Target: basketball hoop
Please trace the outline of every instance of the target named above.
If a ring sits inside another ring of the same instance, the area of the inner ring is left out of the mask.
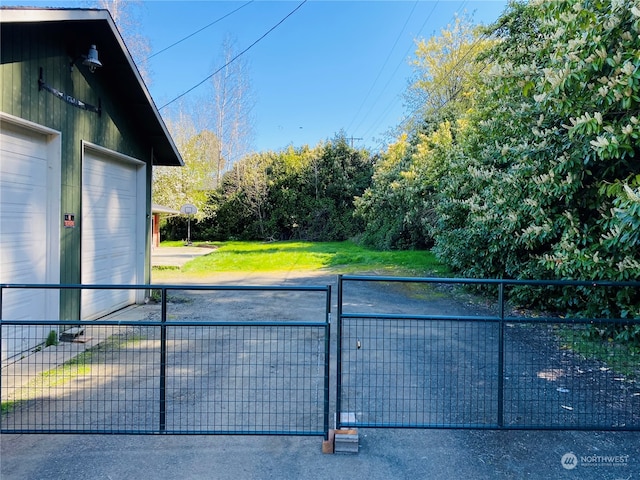
[[[191,245],[190,232],[190,224],[191,216],[197,214],[198,210],[196,206],[192,204],[184,204],[180,209],[180,213],[188,216],[188,232],[187,245]]]

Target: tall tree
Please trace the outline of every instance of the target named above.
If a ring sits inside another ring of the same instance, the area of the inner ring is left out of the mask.
[[[191,118],[183,113],[177,120],[168,122],[168,127],[185,162],[185,167],[169,167],[155,166],[153,170],[153,201],[164,206],[176,209],[187,203],[194,204],[199,210],[196,218],[201,219],[206,215],[206,205],[209,192],[214,189],[213,180],[214,167],[211,162],[209,152],[216,148],[217,140],[213,133],[205,130],[198,131]]]
[[[142,0],[98,0],[97,4],[98,8],[105,9],[109,11],[126,43],[127,47],[131,54],[141,75],[148,86],[151,82],[151,73],[145,60],[151,54],[151,46],[148,38],[143,35],[140,30],[141,21],[140,18],[140,10],[143,6]]]
[[[412,111],[408,118],[413,124],[418,125],[431,118],[452,120],[463,114],[473,106],[476,99],[476,90],[481,73],[486,67],[486,63],[477,61],[479,55],[486,50],[492,41],[483,35],[480,27],[473,24],[467,16],[456,16],[454,22],[441,30],[438,36],[416,40],[415,58],[410,62],[414,69],[410,85],[405,94],[406,105]]]
[[[305,147],[298,149],[290,148],[277,152],[266,152],[248,155],[234,164],[232,169],[223,175],[221,185],[210,198],[210,208],[217,214],[207,220],[211,223],[210,230],[221,238],[286,239],[295,238],[320,241],[343,240],[360,232],[362,223],[353,218],[354,198],[370,185],[372,170],[372,162],[368,152],[351,148],[343,134],[339,134],[333,140],[322,143],[312,149]]]
[[[243,196],[244,202],[248,210],[253,213],[257,221],[259,228],[261,237],[266,238],[265,224],[269,189],[268,170],[272,163],[272,158],[271,153],[263,153],[253,154],[245,158],[242,163],[238,165],[238,169],[241,170],[240,179],[240,186],[244,194]]]
[[[232,164],[249,153],[253,141],[254,127],[251,113],[255,104],[255,100],[252,89],[247,64],[244,57],[236,58],[237,54],[234,43],[230,37],[226,37],[222,46],[222,56],[216,61],[224,67],[212,79],[212,94],[211,101],[204,101],[210,107],[207,115],[208,125],[218,140],[217,147],[214,157],[216,161],[216,179],[219,180],[225,169],[231,168]]]
[[[426,40],[418,40],[413,64],[414,76],[404,98],[411,111],[396,142],[390,146],[376,165],[372,186],[357,201],[357,215],[365,220],[366,226],[362,236],[364,242],[377,248],[389,249],[406,248],[424,248],[433,245],[433,232],[436,221],[435,206],[440,179],[449,167],[448,163],[458,147],[455,137],[464,123],[461,119],[474,107],[481,72],[486,68],[486,63],[478,61],[478,55],[487,49],[491,42],[466,17],[457,17],[454,23],[441,31],[439,35]]]

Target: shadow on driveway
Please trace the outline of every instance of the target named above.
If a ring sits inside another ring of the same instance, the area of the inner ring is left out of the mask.
[[[317,437],[278,436],[260,437],[243,436],[87,435],[3,435],[0,439],[0,478],[7,480],[159,478],[164,479],[262,479],[335,478],[376,480],[419,478],[446,479],[523,479],[631,479],[640,477],[640,435],[636,432],[432,430],[394,429],[360,429],[360,452],[354,455],[322,455],[321,450],[322,439]],[[206,284],[292,284],[335,285],[335,275],[302,276],[287,272],[250,278],[245,274],[206,278]],[[576,458],[574,463],[562,463],[563,458]],[[194,303],[184,302],[185,308],[193,308]],[[377,300],[385,296],[383,292],[377,291]],[[335,363],[335,350],[331,359]]]

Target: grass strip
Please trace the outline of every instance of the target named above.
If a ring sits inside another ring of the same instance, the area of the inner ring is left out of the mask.
[[[78,377],[89,375],[91,371],[91,364],[100,362],[100,356],[104,357],[104,353],[118,350],[137,343],[147,338],[139,335],[116,334],[97,345],[91,347],[65,362],[61,365],[49,370],[40,373],[24,386],[15,390],[8,400],[0,402],[0,414],[5,414],[11,411],[24,402],[35,399],[48,389],[61,386]]]
[[[197,276],[205,275],[217,272],[236,272],[303,271],[326,269],[332,272],[350,274],[367,272],[385,275],[428,275],[441,276],[448,273],[446,266],[439,262],[431,252],[422,250],[402,251],[381,251],[365,248],[350,241],[338,242],[311,242],[297,241],[275,242],[232,242],[215,243],[216,249],[212,253],[191,260],[182,268],[180,273]],[[173,242],[163,242],[162,246],[180,246]],[[155,269],[158,273],[163,270]]]

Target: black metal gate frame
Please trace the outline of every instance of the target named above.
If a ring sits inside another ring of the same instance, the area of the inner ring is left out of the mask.
[[[0,336],[3,325],[100,326],[146,326],[159,328],[161,337],[159,402],[157,428],[141,431],[120,431],[108,433],[138,434],[253,434],[276,435],[323,435],[327,440],[329,431],[331,287],[231,286],[185,285],[0,285]],[[604,430],[597,426],[516,426],[505,424],[504,411],[505,351],[505,323],[559,323],[586,324],[593,323],[594,319],[558,319],[506,317],[505,312],[505,287],[515,285],[552,286],[622,287],[640,288],[640,282],[572,281],[537,281],[490,279],[420,278],[366,276],[338,276],[337,318],[338,322],[337,343],[336,398],[336,428],[351,427],[432,428],[523,429]],[[228,430],[183,432],[168,429],[166,416],[167,410],[167,329],[175,327],[217,327],[221,326],[254,327],[315,327],[324,330],[324,389],[323,396],[322,429],[305,431],[266,430],[242,431]],[[341,415],[343,394],[342,335],[344,322],[362,317],[386,320],[398,320],[402,319],[460,321],[484,321],[497,325],[498,333],[497,364],[498,368],[497,387],[497,414],[495,424],[469,425],[432,425],[364,424],[346,419]],[[161,322],[141,321],[124,322],[120,321],[10,321],[1,319],[3,291],[10,288],[61,289],[102,289],[157,290],[161,292]],[[184,321],[174,322],[168,321],[167,306],[167,294],[174,290],[295,291],[322,292],[326,295],[325,322],[284,322]],[[498,285],[498,315],[466,317],[455,316],[355,313],[344,313],[344,282],[401,282],[473,285]],[[107,433],[98,431],[60,430],[42,431],[8,430],[0,425],[1,433]],[[621,324],[634,325],[640,323],[640,318],[603,320]],[[640,425],[622,426],[619,430],[640,430]]]
[[[501,430],[590,430],[594,431],[609,430],[634,431],[640,430],[640,425],[625,425],[618,428],[607,428],[591,425],[581,426],[577,425],[538,425],[532,426],[506,425],[504,419],[505,341],[505,324],[530,323],[578,324],[613,323],[620,325],[640,325],[640,318],[627,319],[551,318],[536,318],[506,317],[505,312],[505,287],[514,285],[547,286],[622,287],[640,288],[640,281],[615,282],[611,281],[527,280],[438,278],[343,275],[338,275],[337,328],[336,417],[336,428],[451,428]],[[343,330],[345,323],[352,319],[363,319],[361,318],[387,320],[413,320],[428,321],[432,320],[486,322],[498,324],[498,342],[497,363],[498,367],[497,390],[497,416],[495,424],[460,424],[432,423],[410,425],[394,423],[377,422],[369,423],[358,422],[341,409],[344,389],[343,372]],[[498,316],[420,315],[371,313],[344,313],[345,300],[344,285],[348,282],[422,283],[470,285],[498,285]]]
[[[48,284],[0,284],[0,342],[3,326],[33,326],[70,327],[93,326],[142,327],[156,327],[160,329],[159,417],[156,428],[143,430],[137,429],[100,430],[92,429],[40,429],[6,428],[0,416],[0,433],[89,434],[103,433],[114,434],[216,434],[324,436],[325,441],[329,439],[329,393],[331,301],[331,286],[236,286],[202,285],[90,285],[70,284],[66,285]],[[323,368],[323,397],[322,428],[317,430],[217,430],[167,430],[167,329],[173,327],[244,327],[319,328],[324,331],[323,354],[324,361]],[[53,320],[26,321],[22,320],[2,320],[2,307],[3,291],[9,289],[97,290],[155,290],[161,292],[161,321],[125,321],[91,320],[87,321]],[[325,309],[323,322],[299,321],[168,321],[167,304],[168,292],[173,291],[237,291],[318,292],[325,292]],[[2,392],[2,381],[0,375],[0,392]]]

